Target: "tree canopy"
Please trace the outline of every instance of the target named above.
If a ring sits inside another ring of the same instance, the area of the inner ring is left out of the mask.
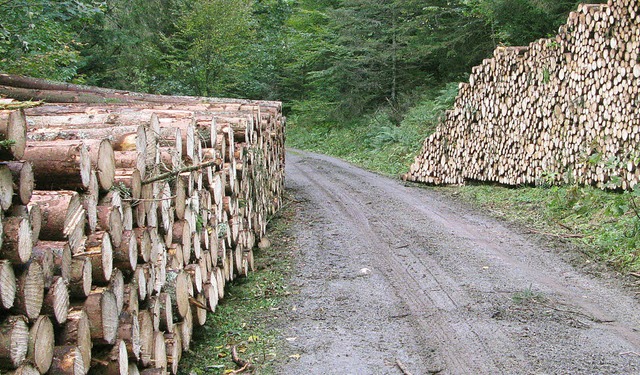
[[[572,0],[262,0],[0,0],[0,71],[39,77],[156,93],[278,99],[284,100],[288,108],[314,121],[325,122],[347,121],[384,107],[401,116],[423,92],[439,90],[445,83],[461,79],[498,45],[524,45],[538,38],[553,34],[577,2]]]

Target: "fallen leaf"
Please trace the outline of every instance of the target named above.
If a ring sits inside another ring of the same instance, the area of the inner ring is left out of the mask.
[[[300,359],[301,357],[301,355],[299,354],[292,354],[294,355],[290,355],[289,358],[296,359]]]
[[[258,342],[260,339],[260,337],[256,335],[251,335],[253,336],[249,336],[247,340],[249,342]]]

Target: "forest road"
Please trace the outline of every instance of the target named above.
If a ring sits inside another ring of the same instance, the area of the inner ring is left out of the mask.
[[[633,294],[614,279],[593,277],[568,264],[563,258],[564,248],[552,248],[520,229],[511,227],[430,189],[406,186],[402,182],[368,172],[333,158],[299,151],[289,151],[287,163],[287,186],[299,208],[292,230],[299,248],[296,272],[293,278],[296,291],[287,309],[283,333],[287,341],[288,358],[277,371],[286,374],[640,374],[640,306]]]

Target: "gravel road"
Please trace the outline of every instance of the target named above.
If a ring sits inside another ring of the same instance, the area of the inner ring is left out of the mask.
[[[555,247],[432,190],[406,186],[401,182],[368,172],[336,159],[311,153],[291,151],[287,161],[287,185],[299,207],[293,230],[300,252],[297,271],[293,281],[297,292],[287,310],[287,324],[283,329],[290,356],[278,371],[285,374],[640,374],[640,308],[637,298],[616,279],[591,276],[565,262],[567,249]]]

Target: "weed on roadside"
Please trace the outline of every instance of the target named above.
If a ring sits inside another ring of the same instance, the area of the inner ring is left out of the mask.
[[[288,233],[294,208],[286,206],[270,221],[268,233],[273,245],[266,249],[254,250],[256,271],[227,285],[225,296],[214,313],[209,313],[206,326],[194,328],[194,340],[189,351],[185,353],[180,363],[179,374],[213,375],[220,374],[229,374],[238,369],[232,358],[232,351],[235,346],[237,357],[251,363],[252,371],[245,371],[244,374],[273,374],[272,365],[280,359],[282,343],[275,326],[281,317],[280,309],[289,294],[288,283],[292,271],[291,266],[293,258],[292,242]]]
[[[547,300],[543,293],[539,292],[533,290],[532,285],[530,285],[522,291],[517,292],[512,295],[512,301],[517,304],[522,305],[533,303],[543,303]]]

